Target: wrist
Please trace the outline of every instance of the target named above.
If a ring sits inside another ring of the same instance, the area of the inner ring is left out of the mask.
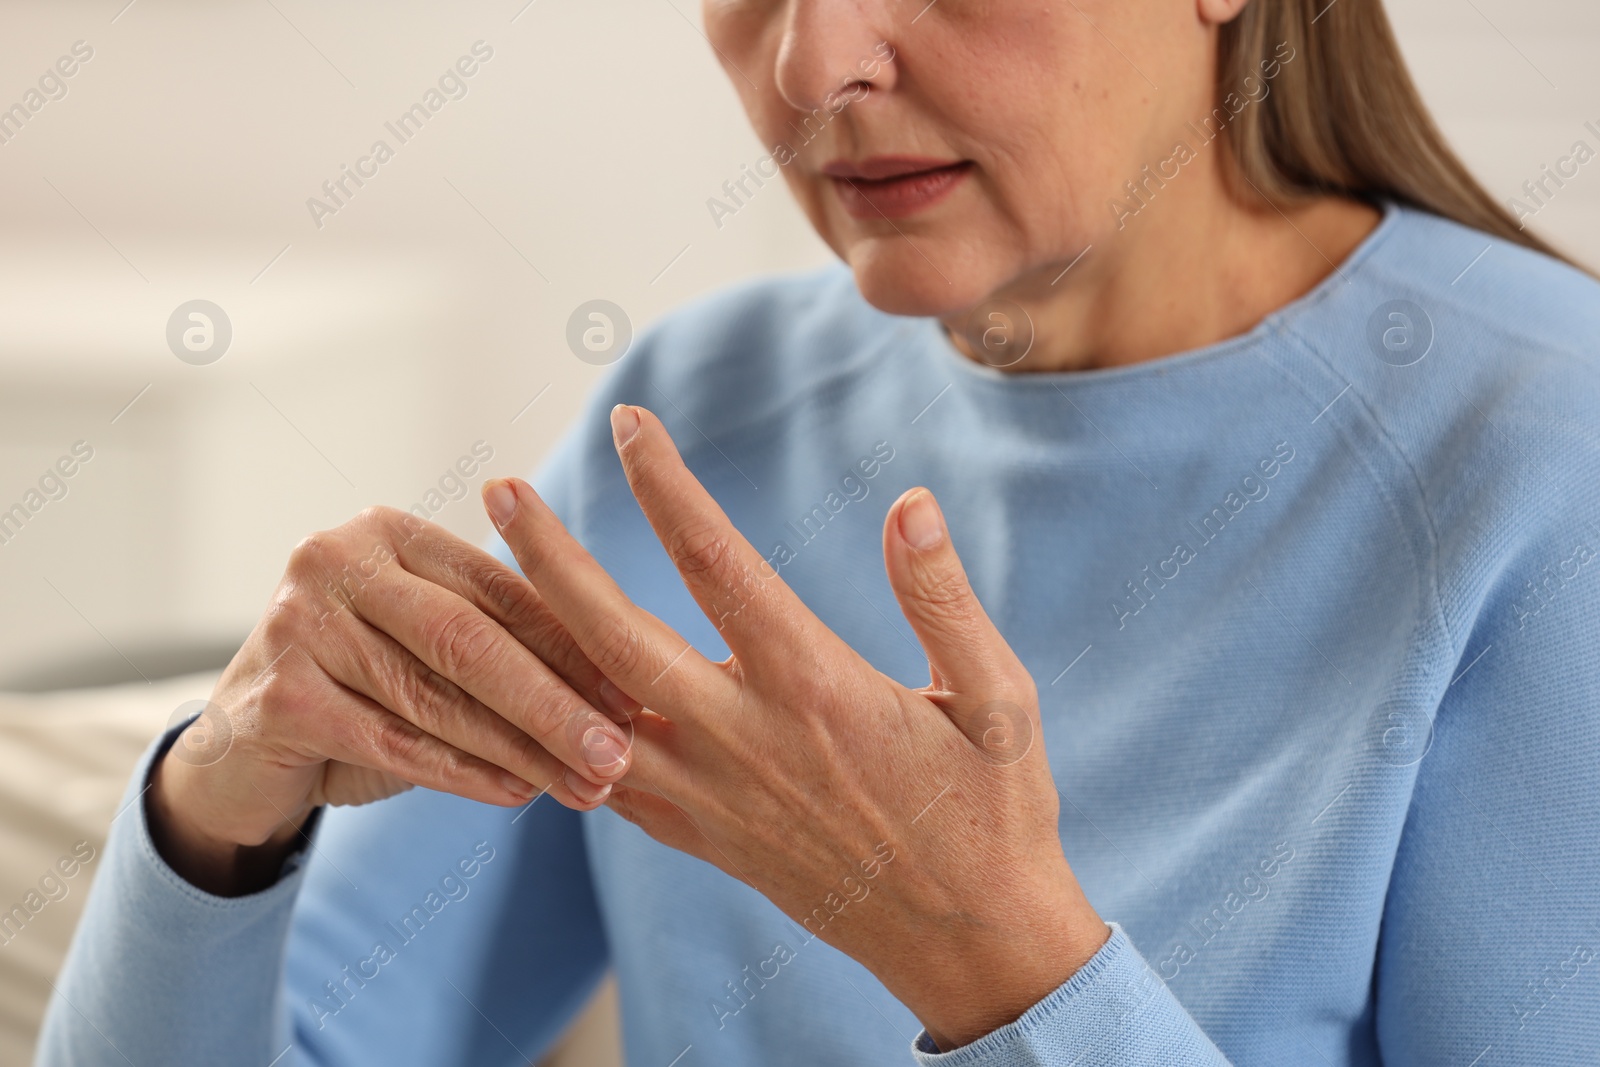
[[[154,767],[144,800],[147,825],[157,851],[174,872],[199,889],[220,896],[240,896],[266,889],[276,881],[283,863],[302,840],[301,831],[314,809],[308,808],[296,819],[279,819],[271,828],[242,833],[210,825],[204,816],[220,814],[226,806],[206,797],[201,780],[212,768],[196,768],[168,753]]]
[[[1015,1021],[1075,975],[1108,940],[1112,932],[1083,895],[1068,870],[1064,882],[1056,881],[1050,893],[1013,896],[1015,903],[996,920],[974,926],[957,942],[940,944],[932,965],[921,968],[924,986],[907,1001],[942,1052],[961,1047]]]

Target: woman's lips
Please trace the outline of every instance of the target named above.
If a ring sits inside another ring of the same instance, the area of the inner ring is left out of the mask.
[[[971,162],[904,157],[874,157],[857,163],[837,161],[823,167],[822,171],[831,181],[846,212],[856,219],[902,218],[931,207],[944,199],[970,173]]]

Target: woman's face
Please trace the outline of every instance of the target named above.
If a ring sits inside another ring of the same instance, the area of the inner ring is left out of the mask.
[[[1200,16],[1209,0],[704,0],[705,30],[772,159],[756,168],[769,178],[777,164],[820,235],[850,264],[865,298],[886,311],[911,315],[953,315],[995,294],[1042,288],[1089,245],[1109,241],[1119,228],[1113,200],[1129,201],[1124,182],[1142,181],[1141,168],[1168,160],[1188,121],[1199,123],[1211,109],[1216,27]]]

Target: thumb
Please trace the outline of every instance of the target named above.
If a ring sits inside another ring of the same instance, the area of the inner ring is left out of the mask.
[[[931,492],[920,487],[909,490],[889,509],[884,530],[885,561],[890,585],[929,659],[933,686],[959,696],[962,708],[1002,699],[1029,708],[1035,701],[1032,679],[980,604],[952,544],[942,513]]]

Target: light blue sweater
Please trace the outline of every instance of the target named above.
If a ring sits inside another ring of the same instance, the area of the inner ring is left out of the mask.
[[[580,817],[545,799],[519,814],[419,790],[367,808],[326,811],[309,852],[267,892],[219,900],[185,884],[154,853],[139,803],[117,822],[42,1037],[42,1065],[524,1064],[546,1050],[609,965],[620,978],[628,1062],[636,1067],[875,1067],[896,1063],[971,1065],[1497,1065],[1600,1063],[1600,375],[1600,287],[1578,271],[1414,211],[1393,211],[1328,281],[1238,339],[1125,369],[1008,375],[957,356],[931,321],[886,317],[863,303],[845,270],[747,286],[670,317],[623,360],[536,484],[630,595],[716,659],[725,647],[685,592],[626,489],[603,413],[619,400],[659,412],[700,479],[817,614],[879,669],[912,686],[928,669],[886,585],[879,539],[885,508],[904,488],[926,483],[940,498],[979,596],[1037,681],[1066,857],[1114,936],[1088,965],[1010,1026],[942,1055],[865,968],[807,934],[754,891],[604,811]]]

